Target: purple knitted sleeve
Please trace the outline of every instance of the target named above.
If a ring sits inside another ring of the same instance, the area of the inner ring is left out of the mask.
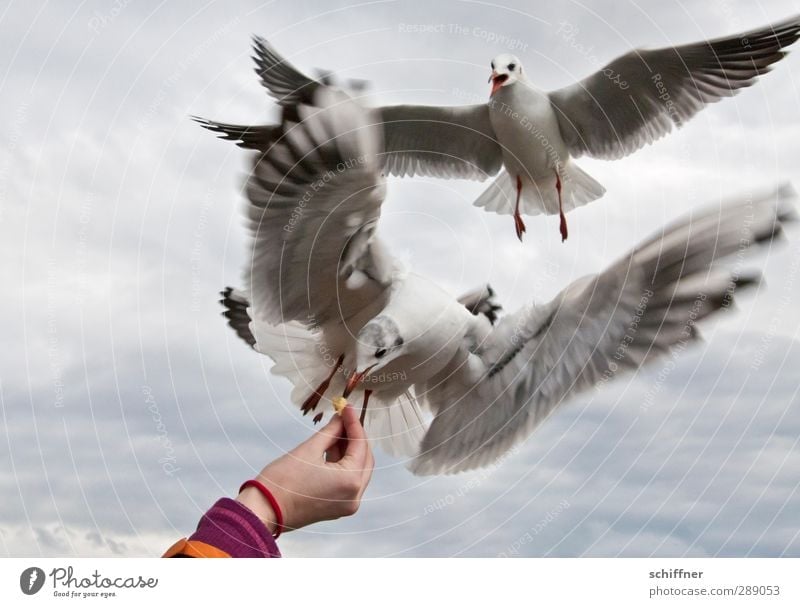
[[[274,538],[262,521],[248,508],[236,500],[229,498],[221,498],[202,517],[195,532],[189,539],[202,542],[216,547],[235,558],[276,558],[281,556],[280,552]]]

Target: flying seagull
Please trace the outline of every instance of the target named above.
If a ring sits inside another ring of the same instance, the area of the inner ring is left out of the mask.
[[[631,50],[583,80],[550,93],[536,88],[519,58],[509,54],[498,55],[491,63],[489,104],[454,106],[399,105],[377,108],[378,118],[383,124],[385,145],[384,171],[395,176],[424,176],[483,180],[498,175],[474,204],[496,213],[513,214],[516,234],[521,239],[526,228],[521,215],[559,214],[562,241],[568,237],[565,213],[601,197],[606,190],[572,160],[583,155],[609,160],[622,158],[668,134],[675,127],[679,127],[706,106],[751,85],[785,55],[782,50],[800,38],[800,17],[738,35],[654,50]],[[280,105],[289,106],[311,100],[315,89],[326,85],[303,74],[284,58],[263,38],[254,38],[256,69],[261,81]],[[264,127],[245,127],[200,120],[205,126],[246,147],[258,148],[265,139]]]
[[[362,405],[367,433],[394,453],[412,455],[411,468],[417,474],[449,473],[487,465],[524,438],[562,402],[625,371],[635,370],[680,344],[698,340],[697,322],[731,303],[736,290],[756,282],[759,274],[721,267],[719,261],[776,236],[789,213],[787,187],[768,196],[701,210],[654,235],[601,273],[576,280],[546,305],[530,305],[491,324],[497,309],[489,290],[479,290],[460,302],[430,280],[405,269],[389,254],[376,233],[386,186],[381,164],[383,133],[374,114],[334,88],[317,88],[313,106],[303,103],[287,109],[274,142],[255,157],[246,183],[247,217],[252,238],[244,290],[225,290],[226,315],[235,331],[252,346],[275,361],[273,371],[294,383],[292,401],[319,416],[321,403],[341,394]]]

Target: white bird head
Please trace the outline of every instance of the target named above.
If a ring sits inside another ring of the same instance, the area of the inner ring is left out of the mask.
[[[405,342],[395,321],[387,315],[379,315],[368,322],[359,332],[357,338],[357,346],[355,367],[349,376],[343,396],[347,397],[369,374],[373,374],[404,353]]]
[[[523,70],[521,62],[516,56],[509,54],[502,54],[495,57],[491,63],[492,72],[489,81],[492,85],[492,87],[490,95],[494,95],[501,87],[508,86],[523,78]]]

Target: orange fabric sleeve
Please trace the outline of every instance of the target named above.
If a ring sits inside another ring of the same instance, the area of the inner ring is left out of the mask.
[[[163,554],[162,558],[170,558],[178,556],[183,556],[195,558],[230,558],[230,555],[216,547],[200,541],[183,538],[174,544]]]

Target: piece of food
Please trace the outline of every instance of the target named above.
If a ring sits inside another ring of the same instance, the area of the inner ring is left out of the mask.
[[[333,398],[332,401],[333,406],[336,413],[341,415],[342,410],[346,407],[348,403],[346,398],[339,396]]]

